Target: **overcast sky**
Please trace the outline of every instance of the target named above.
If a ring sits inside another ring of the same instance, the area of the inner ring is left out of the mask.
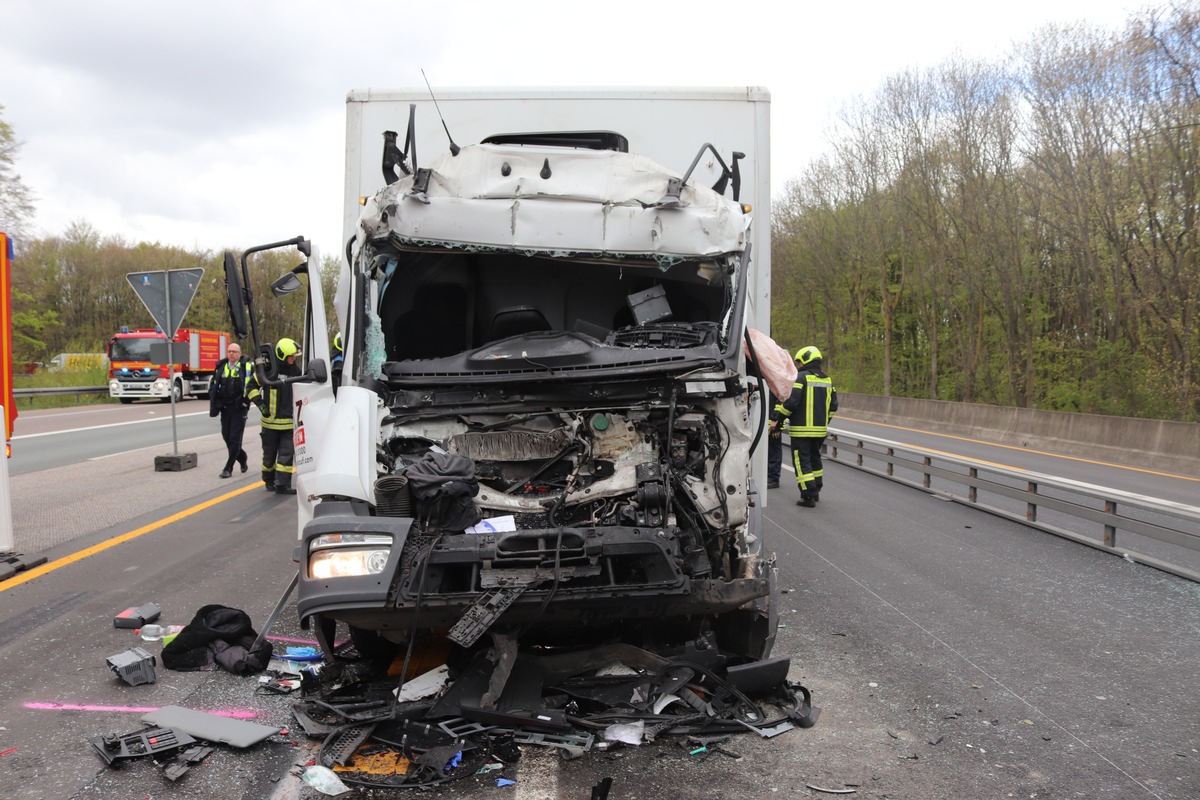
[[[22,146],[16,169],[36,197],[35,233],[58,236],[71,221],[84,220],[106,235],[215,251],[306,235],[326,253],[337,251],[341,232],[345,98],[348,89],[423,87],[422,68],[436,88],[547,86],[766,86],[772,97],[772,191],[777,195],[825,145],[825,134],[837,109],[857,95],[870,95],[885,77],[912,67],[934,66],[952,55],[991,60],[1048,23],[1087,23],[1114,30],[1145,6],[1163,7],[1162,0],[1014,0],[981,4],[935,0],[835,2],[615,0],[600,4],[573,2],[452,2],[255,0],[4,0],[0,23],[0,103]]]

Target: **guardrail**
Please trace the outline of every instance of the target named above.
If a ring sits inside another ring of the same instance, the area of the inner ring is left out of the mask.
[[[97,387],[50,387],[17,389],[13,390],[14,398],[18,403],[23,399],[28,399],[31,405],[33,400],[38,397],[65,396],[75,396],[78,402],[83,395],[100,394],[108,394],[109,390],[107,386],[99,386]]]
[[[889,479],[981,510],[1200,583],[1200,571],[1164,559],[1118,546],[1118,533],[1134,534],[1200,553],[1200,508],[1037,473],[1012,469],[964,458],[931,452],[919,448],[859,434],[850,435],[831,431],[826,442],[827,459]],[[1038,518],[1043,512],[1047,517],[1057,513],[1095,527],[1092,535],[1063,527]],[[1000,498],[1016,501],[1012,506],[1024,505],[1023,513],[996,504]],[[934,488],[935,479],[952,489]],[[906,471],[920,477],[916,480],[902,476]]]

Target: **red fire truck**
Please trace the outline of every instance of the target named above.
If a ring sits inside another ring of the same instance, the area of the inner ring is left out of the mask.
[[[174,338],[173,353],[177,353],[180,345],[187,349],[182,359],[177,354],[172,374],[171,366],[152,364],[151,345],[165,342],[167,338],[161,329],[131,329],[124,327],[108,341],[110,397],[119,398],[122,403],[130,403],[139,398],[152,398],[170,401],[173,392],[176,402],[188,396],[202,398],[207,396],[211,379],[217,363],[223,358],[230,338],[230,333],[180,328]]]

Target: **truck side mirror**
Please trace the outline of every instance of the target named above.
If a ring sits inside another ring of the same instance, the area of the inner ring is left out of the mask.
[[[328,367],[326,363],[323,359],[317,358],[312,360],[308,363],[305,375],[306,382],[313,382],[322,384],[327,382],[329,377]]]
[[[248,323],[246,311],[246,304],[247,300],[235,256],[227,250],[224,254],[224,265],[227,302],[234,334],[236,338],[243,339],[248,335]]]
[[[299,279],[295,271],[289,271],[274,281],[271,285],[272,292],[277,297],[283,297],[303,288],[303,284]],[[306,264],[301,266],[306,268]]]

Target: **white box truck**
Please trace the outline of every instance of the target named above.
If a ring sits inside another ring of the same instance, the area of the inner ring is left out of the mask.
[[[303,376],[278,379],[269,344],[256,343],[262,380],[293,383],[299,530],[299,614],[329,653],[339,622],[367,652],[448,627],[451,640],[466,647],[487,631],[567,644],[579,638],[678,643],[705,637],[724,650],[762,658],[775,638],[775,568],[761,531],[761,462],[766,410],[761,383],[750,376],[743,347],[747,326],[769,331],[769,94],[761,89],[484,89],[441,92],[361,90],[348,94],[345,241],[330,321],[319,280],[282,275],[276,293],[308,286]],[[307,241],[299,239],[255,247],[225,261],[234,325],[242,336],[256,317],[247,310],[248,257],[261,250],[294,244],[319,263]],[[345,360],[330,343],[339,334]]]

